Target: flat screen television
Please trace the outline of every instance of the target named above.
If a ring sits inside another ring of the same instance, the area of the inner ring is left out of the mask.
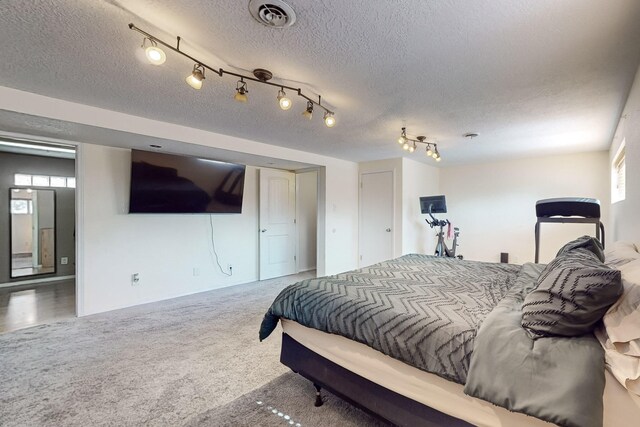
[[[245,166],[236,164],[193,157],[143,151],[132,149],[129,213],[204,213],[208,214],[229,213],[241,213],[242,208],[245,172]]]

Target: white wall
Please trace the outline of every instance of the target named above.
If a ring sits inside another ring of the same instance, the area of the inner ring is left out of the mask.
[[[612,241],[622,240],[635,242],[640,244],[640,68],[639,68],[616,131],[610,151],[609,166],[611,165],[622,141],[625,140],[626,186],[626,199],[611,205],[611,231]]]
[[[128,214],[128,203],[130,168],[130,150],[93,145],[83,145],[80,175],[83,179],[84,259],[85,278],[84,287],[84,313],[88,314],[256,280],[257,276],[257,179],[256,168],[246,167],[245,192],[242,215],[180,215]],[[213,223],[215,246],[224,270],[228,264],[233,264],[233,276],[229,277],[221,273],[215,262],[211,238],[210,217]],[[140,285],[131,286],[131,275],[135,273],[140,273]]]
[[[33,215],[29,214],[11,214],[11,254],[26,254],[32,252],[33,230],[32,229],[32,219]]]
[[[556,197],[587,197],[600,199],[603,223],[608,225],[609,197],[608,153],[602,152],[514,160],[475,165],[449,167],[441,170],[440,181],[441,192],[446,195],[448,211],[446,216],[461,229],[460,252],[466,259],[493,262],[499,262],[501,252],[508,252],[512,263],[534,262],[534,246],[535,204],[537,200]],[[585,234],[594,234],[594,227],[580,224],[542,224],[540,262],[549,262],[562,245],[573,238]]]
[[[308,171],[296,174],[296,219],[297,241],[297,268],[299,272],[311,270],[316,268],[317,230],[318,190],[318,175],[317,171]]]
[[[402,198],[402,254],[413,253],[432,254],[435,250],[435,231],[429,227],[425,221],[426,215],[421,214],[419,202],[419,197],[439,194],[440,182],[440,172],[438,168],[404,157],[402,165],[402,181],[403,185]]]

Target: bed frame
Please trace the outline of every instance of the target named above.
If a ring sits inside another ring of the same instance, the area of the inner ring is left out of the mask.
[[[384,422],[399,426],[423,426],[427,427],[450,426],[471,426],[471,424],[443,413],[399,394],[356,374],[308,349],[287,334],[283,333],[282,345],[280,361],[297,373],[311,381],[317,389],[316,406],[321,406],[320,388],[323,388]]]

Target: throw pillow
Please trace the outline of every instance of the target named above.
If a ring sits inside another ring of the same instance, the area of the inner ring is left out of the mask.
[[[605,266],[590,250],[579,248],[562,253],[547,265],[539,277],[537,287],[525,297],[522,308],[522,325],[533,339],[548,336],[576,336],[591,332],[610,306],[615,303],[623,291],[620,272]]]

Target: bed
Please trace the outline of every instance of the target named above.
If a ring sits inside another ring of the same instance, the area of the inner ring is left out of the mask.
[[[504,328],[505,319],[516,318],[513,307],[518,307],[545,266],[482,263],[412,254],[362,269],[334,276],[303,281],[284,290],[269,309],[261,327],[260,339],[265,339],[280,321],[283,329],[281,362],[314,383],[318,389],[325,388],[357,406],[394,425],[473,425],[494,426],[519,425],[534,426],[551,425],[545,420],[564,425],[624,425],[624,420],[640,418],[640,399],[628,392],[609,374],[605,374],[602,348],[592,334],[574,339],[547,337],[538,340],[527,350],[527,336],[507,337],[511,332],[492,335],[491,330]],[[552,366],[548,374],[541,376],[515,370],[504,380],[487,381],[487,375],[497,375],[516,358],[523,351],[522,360],[534,361],[533,366]],[[556,414],[547,410],[563,395],[568,403]],[[564,373],[576,368],[593,372],[575,380]],[[520,340],[526,344],[519,349],[500,350],[496,356],[494,347],[508,346]],[[538,394],[532,403],[530,390],[545,385],[552,389]],[[557,360],[549,359],[557,348],[566,355]],[[497,390],[486,390],[486,383],[497,383]],[[521,396],[512,405],[513,394]],[[566,395],[582,397],[578,399],[566,399]],[[489,342],[491,350],[482,350]]]

